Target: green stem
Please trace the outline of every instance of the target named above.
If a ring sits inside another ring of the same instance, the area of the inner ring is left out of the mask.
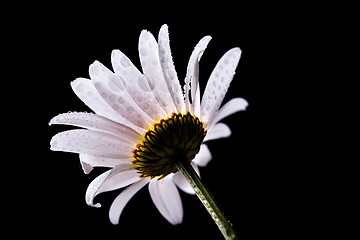
[[[211,194],[202,182],[200,178],[195,171],[191,165],[188,161],[178,161],[176,164],[177,168],[181,171],[194,190],[196,194],[203,204],[212,217],[215,222],[226,240],[233,240],[237,239],[236,234],[232,227],[232,225],[225,217],[223,213],[217,205],[212,195]]]

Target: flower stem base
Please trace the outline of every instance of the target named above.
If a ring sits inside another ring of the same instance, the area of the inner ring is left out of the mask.
[[[237,239],[236,234],[232,227],[232,225],[225,217],[223,213],[219,208],[210,192],[209,191],[202,182],[200,178],[195,171],[191,165],[188,161],[177,161],[176,166],[182,173],[194,190],[196,194],[207,210],[217,225],[226,240],[233,240]]]

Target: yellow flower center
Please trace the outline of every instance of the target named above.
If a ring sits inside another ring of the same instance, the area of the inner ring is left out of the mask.
[[[175,163],[179,161],[187,161],[191,162],[197,153],[199,152],[200,146],[206,134],[206,131],[202,122],[195,116],[189,113],[185,114],[178,113],[174,113],[170,118],[162,119],[159,123],[155,123],[152,129],[146,132],[141,143],[138,144],[133,152],[133,166],[141,175],[141,177],[148,177],[152,178],[157,177],[160,179],[163,178],[169,174],[177,172],[177,169]]]

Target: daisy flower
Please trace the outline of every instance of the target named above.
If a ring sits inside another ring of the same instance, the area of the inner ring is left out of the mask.
[[[228,126],[219,122],[224,118],[247,107],[247,101],[241,98],[234,98],[219,108],[232,80],[241,55],[241,48],[234,48],[225,53],[213,69],[201,99],[199,83],[199,62],[211,38],[207,35],[199,41],[192,53],[187,68],[185,86],[181,87],[172,59],[167,25],[163,25],[159,31],[158,42],[149,31],[143,30],[139,38],[139,54],[142,72],[138,70],[128,57],[119,50],[114,50],[111,55],[112,71],[97,61],[90,65],[89,70],[90,79],[78,78],[70,83],[74,93],[95,113],[73,112],[61,114],[53,118],[49,124],[64,124],[82,128],[59,133],[51,139],[51,150],[78,153],[83,170],[87,174],[95,167],[107,167],[111,169],[96,177],[89,185],[86,192],[86,204],[95,207],[101,207],[100,203],[94,203],[94,197],[101,193],[126,187],[115,199],[110,208],[109,217],[112,224],[118,224],[120,216],[126,204],[140,189],[147,185],[153,202],[164,218],[174,225],[183,222],[183,207],[178,188],[189,194],[197,194],[212,215],[221,215],[213,205],[211,195],[207,196],[207,191],[199,181],[199,167],[205,167],[211,159],[211,154],[204,142],[230,136],[231,132]],[[216,223],[224,221],[221,216],[213,217]]]

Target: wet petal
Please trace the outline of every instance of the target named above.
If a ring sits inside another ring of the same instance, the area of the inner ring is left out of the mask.
[[[190,109],[193,113],[197,107],[200,103],[200,99],[199,80],[198,82],[199,74],[199,62],[207,46],[211,39],[211,37],[209,36],[204,36],[199,42],[196,46],[190,57],[187,68],[187,72],[185,80],[185,103],[188,110],[190,107],[189,97],[189,93],[190,94],[192,103],[191,109]],[[189,92],[191,88],[191,93],[190,93]]]
[[[236,98],[232,99],[221,107],[210,124],[211,125],[213,125],[217,123],[228,116],[233,114],[239,111],[241,111],[245,110],[248,105],[248,103],[245,99],[241,98]]]
[[[199,152],[192,161],[194,163],[198,166],[202,167],[206,167],[209,162],[211,161],[212,157],[211,153],[207,145],[203,144],[202,144]]]
[[[204,143],[206,141],[214,140],[216,139],[229,137],[231,135],[231,131],[229,127],[226,124],[222,123],[218,123],[213,127],[208,130],[207,134],[204,139]]]
[[[190,194],[194,195],[195,193],[194,189],[191,186],[187,181],[183,174],[179,171],[173,175],[173,180],[177,187],[178,187],[183,191],[189,194]],[[196,165],[192,160],[191,164],[192,166],[199,176],[200,176],[199,168]]]
[[[109,106],[116,111],[119,115],[141,128],[148,128],[152,123],[152,119],[145,113],[141,109],[132,98],[125,89],[125,87],[119,77],[112,72],[99,62],[95,61],[89,68],[89,73],[95,87],[101,96]]]
[[[130,199],[143,187],[149,182],[149,179],[143,179],[128,187],[119,194],[113,202],[110,208],[109,213],[109,217],[112,224],[118,224],[120,216],[124,208]]]
[[[141,109],[155,121],[159,121],[162,117],[166,115],[165,111],[161,107],[152,92],[145,76],[135,67],[131,61],[125,54],[118,50],[113,50],[111,58],[112,65],[116,75],[122,80],[127,91]]]
[[[170,46],[168,27],[167,25],[163,25],[160,30],[158,38],[159,52],[160,63],[162,68],[164,77],[165,79],[172,98],[178,112],[185,112],[185,108],[184,99],[182,92],[181,87],[173,62]]]
[[[57,124],[61,124],[70,125],[74,126],[87,128],[91,130],[95,130],[102,131],[115,135],[127,140],[135,143],[138,142],[141,137],[141,135],[134,130],[124,125],[114,121],[108,119],[99,115],[90,113],[82,113],[75,112],[71,113],[66,113],[60,114],[52,119],[48,125]]]
[[[143,30],[140,35],[139,40],[139,50],[140,60],[143,71],[149,84],[151,90],[154,94],[159,103],[168,115],[172,113],[177,111],[176,107],[170,93],[163,74],[162,69],[160,62],[159,53],[158,43],[154,37],[149,31]]]
[[[98,157],[80,153],[79,155],[80,161],[83,167],[84,172],[86,170],[85,174],[86,173],[89,173],[92,169],[90,168],[95,167],[114,167],[120,164],[125,163],[131,163],[131,158],[120,158],[114,159],[116,158],[110,158]],[[84,169],[85,166],[86,169]]]
[[[101,207],[100,203],[93,205],[93,199],[99,194],[103,192],[110,191],[116,189],[122,188],[140,180],[139,174],[132,168],[131,164],[120,164],[112,169],[105,172],[94,179],[89,185],[86,192],[86,203],[90,206],[97,207]]]
[[[118,137],[105,133],[97,131],[89,130],[82,130],[72,130],[59,133],[52,138],[50,143],[52,151],[60,151],[77,153],[81,153],[94,156],[108,158],[130,158],[132,155],[132,151],[134,147],[134,144],[127,141],[125,141]]]
[[[80,160],[80,163],[85,174],[89,174],[93,169],[93,166],[85,162]]]
[[[204,92],[201,103],[201,113],[202,119],[208,126],[212,120],[215,116],[219,108],[231,82],[235,73],[236,68],[240,59],[241,53],[240,48],[233,48],[224,54],[217,64],[212,73],[209,79]]]
[[[183,218],[183,208],[182,203],[179,192],[176,187],[171,178],[168,176],[163,179],[159,180],[155,179],[151,180],[149,185],[149,189],[151,197],[155,205],[164,218],[168,220],[171,224],[175,225],[181,223]]]
[[[92,110],[97,114],[104,117],[125,125],[128,126],[136,131],[141,135],[146,132],[144,128],[140,128],[121,116],[112,108],[109,105],[100,95],[93,84],[91,80],[83,78],[78,78],[72,82],[71,81],[71,86],[76,95]]]

